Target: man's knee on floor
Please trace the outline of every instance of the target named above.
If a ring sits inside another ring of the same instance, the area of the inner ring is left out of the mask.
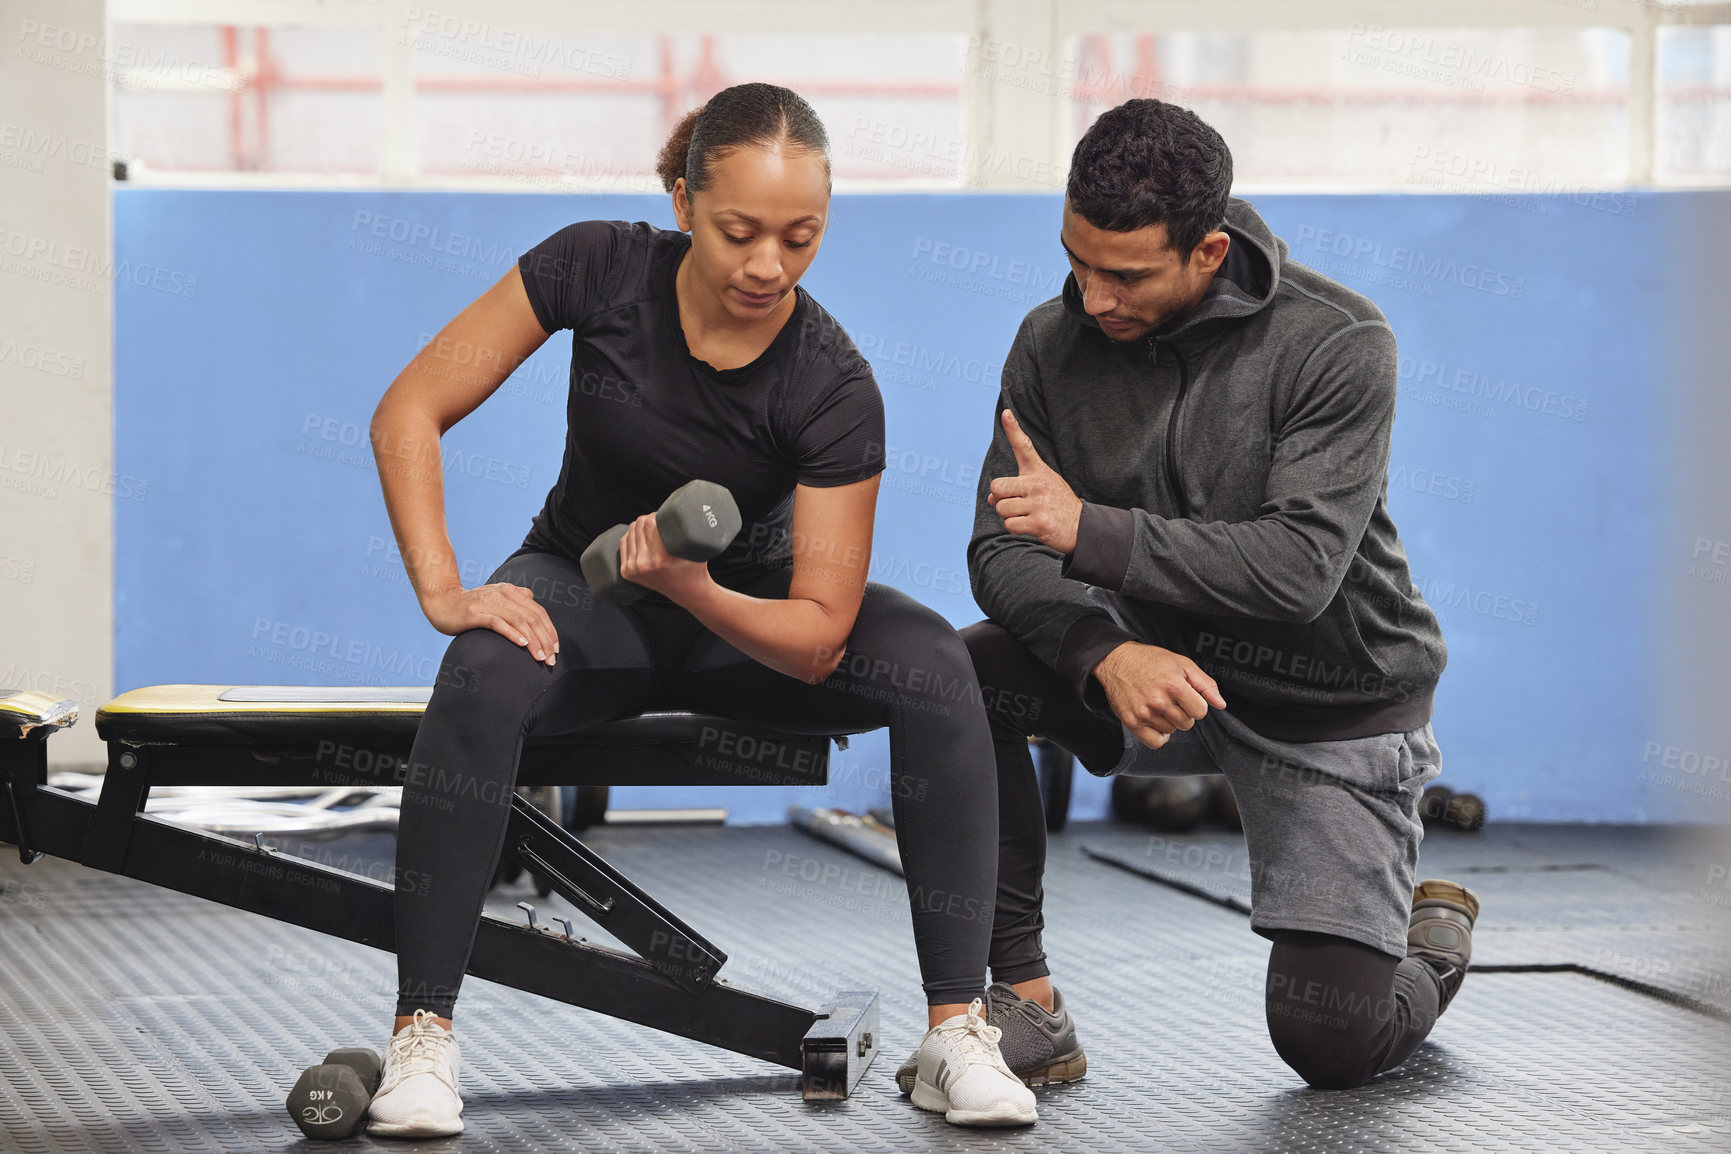
[[[1281,1059],[1312,1087],[1320,1089],[1347,1089],[1363,1084],[1378,1072],[1381,1055],[1386,1051],[1390,1024],[1397,1008],[1382,969],[1382,956],[1365,946],[1324,935],[1283,933],[1272,955],[1266,981],[1266,1017],[1271,1040]],[[1293,942],[1312,942],[1312,948],[1296,953]],[[1369,958],[1369,970],[1347,964]]]
[[[1409,1036],[1406,1020],[1409,1011],[1397,994],[1395,976],[1399,960],[1364,943],[1326,933],[1284,929],[1275,931],[1266,982],[1266,1016],[1271,1040],[1279,1056],[1311,1086],[1321,1089],[1345,1089],[1363,1084],[1385,1068],[1401,1039]]]
[[[1314,1089],[1350,1089],[1363,1084],[1377,1074],[1372,1035],[1336,1015],[1306,1013],[1283,1005],[1279,1007],[1271,997],[1268,1008],[1268,1025],[1271,1040],[1278,1055],[1298,1076]]]

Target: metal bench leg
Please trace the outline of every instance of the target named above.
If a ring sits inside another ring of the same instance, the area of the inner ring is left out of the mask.
[[[711,984],[727,956],[576,838],[518,796],[513,798],[506,844],[507,854],[660,971],[689,993],[698,993]]]
[[[52,731],[42,730],[15,741],[0,743],[0,782],[4,783],[5,799],[16,837],[15,841],[22,864],[32,865],[44,855],[34,847],[26,816],[26,803],[46,777],[46,739]]]
[[[99,798],[79,860],[85,865],[109,872],[123,873],[136,818],[145,806],[149,793],[150,748],[110,745],[108,766]]]

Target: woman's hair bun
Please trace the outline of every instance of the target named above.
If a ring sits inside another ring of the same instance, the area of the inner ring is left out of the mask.
[[[674,128],[657,155],[656,172],[666,191],[671,192],[677,180],[686,173],[688,155],[697,122],[703,110],[702,105],[686,113]]]
[[[679,178],[684,176],[688,191],[697,192],[707,187],[714,162],[735,149],[743,147],[785,144],[821,155],[828,171],[829,143],[825,129],[810,104],[792,90],[772,84],[752,82],[723,89],[698,108],[686,113],[674,128],[657,156],[656,173],[669,193]]]

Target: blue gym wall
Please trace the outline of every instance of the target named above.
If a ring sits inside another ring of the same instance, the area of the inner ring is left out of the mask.
[[[1731,316],[1726,287],[1675,233],[1701,218],[1725,219],[1725,197],[1640,192],[1539,198],[1424,196],[1264,196],[1255,203],[1299,257],[1377,300],[1401,340],[1401,387],[1389,495],[1418,582],[1440,614],[1452,655],[1436,703],[1445,782],[1484,795],[1493,819],[1641,821],[1700,817],[1684,779],[1656,772],[1669,755],[1662,683],[1665,590],[1683,537],[1703,530],[1666,522],[1672,441],[1690,425],[1671,366],[1684,356],[1667,303],[1688,296],[1701,316]],[[116,691],[159,682],[429,684],[447,640],[426,624],[404,579],[371,461],[365,430],[379,395],[423,341],[508,268],[518,252],[569,222],[592,217],[672,222],[662,197],[379,193],[265,193],[118,189],[115,207],[116,293]],[[1056,237],[1060,201],[1049,195],[838,196],[823,252],[804,283],[847,327],[877,368],[887,407],[891,462],[882,491],[872,575],[931,604],[958,626],[976,620],[964,555],[977,470],[990,432],[1000,361],[1025,310],[1056,292],[1064,267]],[[448,520],[465,581],[480,582],[520,541],[560,466],[568,337],[555,338],[445,441]],[[880,732],[834,756],[830,790],[615,790],[615,806],[724,805],[738,821],[779,821],[790,800],[863,808],[887,797],[887,742]],[[1105,784],[1079,773],[1074,817],[1105,814]]]

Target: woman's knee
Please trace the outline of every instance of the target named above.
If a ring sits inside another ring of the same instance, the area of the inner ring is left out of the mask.
[[[869,602],[865,604],[848,639],[841,667],[856,675],[887,676],[899,667],[902,686],[915,689],[924,683],[930,692],[956,692],[975,683],[975,670],[966,645],[953,626],[937,611],[892,588],[868,585]]]
[[[429,709],[446,709],[461,703],[465,713],[480,711],[488,714],[519,707],[526,710],[544,688],[552,669],[534,660],[527,650],[490,629],[476,628],[454,635],[441,660]]]

